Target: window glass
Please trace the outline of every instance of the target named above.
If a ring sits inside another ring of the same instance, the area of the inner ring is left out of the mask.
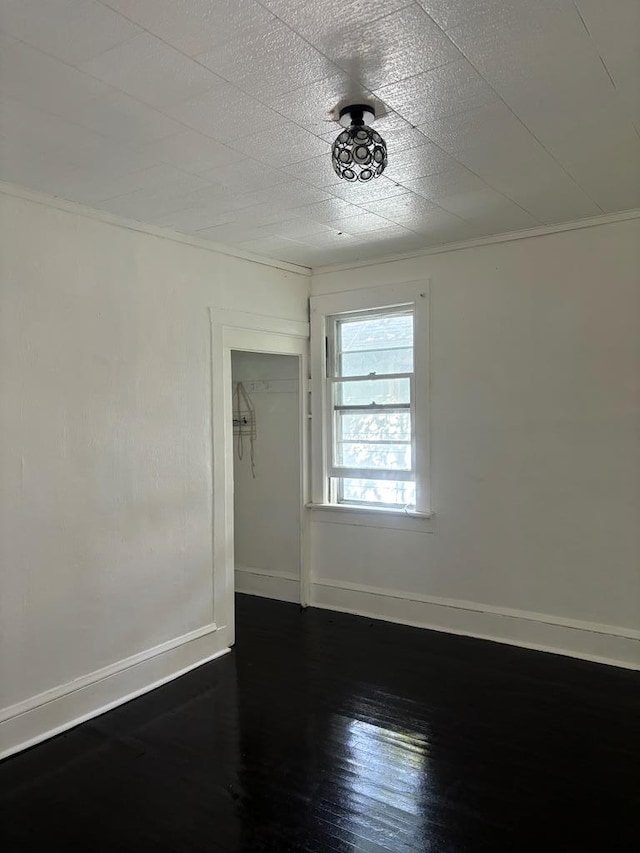
[[[336,444],[336,455],[335,464],[342,467],[388,470],[411,470],[411,445],[363,443],[339,441]]]
[[[414,368],[414,319],[412,310],[403,308],[386,310],[359,317],[341,316],[334,319],[331,363],[335,369],[332,387],[333,420],[331,458],[334,500],[345,503],[359,503],[375,506],[402,507],[415,505],[412,409],[412,376]],[[340,469],[349,469],[350,477],[340,477]],[[379,472],[379,480],[372,472]]]
[[[349,352],[365,350],[376,350],[400,347],[413,348],[413,314],[406,312],[384,316],[376,316],[354,319],[342,319],[338,321],[338,351],[343,352]]]
[[[413,350],[409,348],[390,348],[376,351],[364,351],[341,354],[339,374],[343,376],[363,376],[371,373],[382,374],[411,373],[413,369]]]
[[[398,379],[384,379],[336,382],[335,387],[335,405],[345,407],[353,406],[384,405],[401,405],[408,406],[410,402],[410,378],[400,378]]]
[[[411,441],[411,417],[409,412],[393,412],[375,413],[367,412],[340,412],[340,436],[342,440],[359,441]]]
[[[351,320],[339,320],[337,324],[337,374],[341,376],[360,376],[372,373],[385,374],[413,372],[413,314],[401,313],[388,316],[376,316]]]
[[[342,485],[340,499],[347,503],[367,503],[392,506],[414,506],[416,498],[415,483],[411,481],[375,480],[347,478],[341,478]]]

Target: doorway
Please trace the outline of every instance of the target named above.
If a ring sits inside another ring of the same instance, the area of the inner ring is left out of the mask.
[[[301,502],[299,396],[299,368],[297,356],[240,350],[231,350],[233,427],[234,529],[234,578],[236,591],[300,604],[301,550],[300,509]]]
[[[234,396],[232,353],[237,352],[236,360],[248,359],[249,355],[272,355],[292,358],[287,365],[295,363],[297,372],[297,452],[289,451],[297,460],[298,485],[296,518],[298,529],[299,558],[296,567],[297,601],[303,606],[309,605],[311,584],[310,571],[307,503],[309,499],[307,454],[309,421],[308,404],[308,323],[247,315],[210,309],[211,331],[212,466],[213,496],[213,570],[212,585],[214,622],[229,646],[235,643],[235,594],[236,590],[234,512],[234,457],[237,452],[233,424],[233,400]],[[242,515],[249,521],[238,534],[242,541],[240,555],[245,562],[264,562],[245,550],[245,541],[256,527],[254,504],[253,514]],[[262,420],[256,424],[254,455],[256,479],[260,476],[258,464],[265,466],[266,442],[260,442]],[[266,592],[265,585],[273,586],[293,579],[273,577],[261,581],[255,572],[250,578],[253,585],[263,583],[262,594]],[[258,401],[259,408],[269,401],[269,392],[262,386],[250,386],[253,390],[252,402],[260,393],[265,395],[265,402]],[[268,573],[281,571],[272,558],[266,569]],[[277,501],[278,487],[274,481],[270,494],[272,502]],[[248,567],[239,562],[239,568],[264,569],[262,565]],[[240,576],[243,584],[249,581],[249,573]],[[243,453],[251,453],[245,441]],[[276,363],[264,361],[263,368]],[[263,381],[251,378],[250,383]],[[288,574],[291,564],[283,570]]]

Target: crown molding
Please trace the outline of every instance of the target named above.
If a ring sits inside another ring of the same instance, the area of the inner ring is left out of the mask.
[[[33,202],[115,226],[179,243],[222,255],[247,261],[307,277],[362,268],[500,243],[541,237],[559,233],[621,222],[640,218],[640,208],[599,216],[472,239],[442,244],[409,252],[383,256],[376,259],[313,267],[309,267],[270,258],[223,244],[205,240],[170,229],[152,225],[129,219],[55,196],[50,195],[18,185],[0,181],[0,193]]]
[[[542,237],[559,233],[621,222],[640,218],[640,209],[632,209],[626,211],[544,226],[462,241],[442,244],[415,251],[384,256],[376,259],[316,267],[311,270],[313,276],[343,271],[347,271],[400,261],[506,242]]]
[[[311,268],[283,261],[273,259],[229,246],[184,234],[171,229],[147,224],[126,218],[71,201],[13,184],[0,181],[0,193],[9,196],[37,203],[72,214],[141,233],[222,255],[239,259],[305,276],[311,276]]]

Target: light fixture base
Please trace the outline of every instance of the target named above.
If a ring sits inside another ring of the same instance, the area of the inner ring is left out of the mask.
[[[347,105],[340,110],[338,122],[342,126],[347,128],[353,125],[370,125],[375,119],[375,110],[373,106],[364,104]]]

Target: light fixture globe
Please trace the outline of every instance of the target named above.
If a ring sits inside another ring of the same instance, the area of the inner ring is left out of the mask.
[[[350,182],[367,182],[382,174],[387,164],[387,147],[382,137],[366,123],[374,120],[375,114],[373,107],[366,105],[353,105],[342,108],[339,121],[346,129],[339,134],[332,146],[332,161],[334,170],[339,177]]]

